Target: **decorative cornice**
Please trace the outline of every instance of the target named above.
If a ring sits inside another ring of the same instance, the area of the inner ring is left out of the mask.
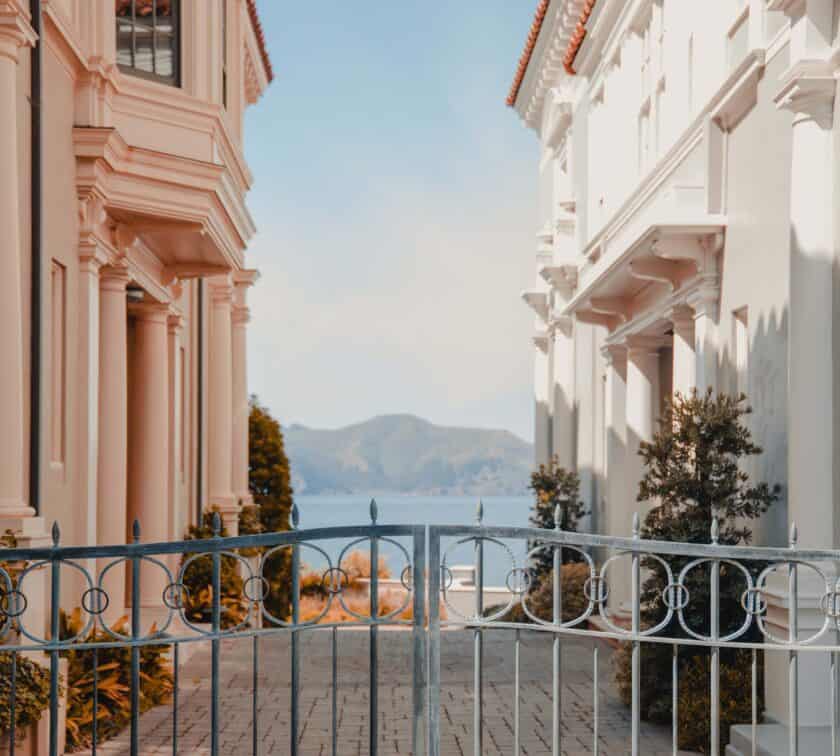
[[[774,99],[777,107],[788,110],[799,116],[803,116],[818,123],[823,128],[830,129],[833,124],[833,116],[837,81],[833,75],[807,73],[809,67],[799,65],[783,78],[784,84]]]
[[[104,198],[109,214],[145,231],[188,234],[190,243],[204,245],[206,253],[218,256],[219,260],[228,270],[242,268],[244,246],[254,231],[252,221],[224,166],[129,146],[116,129],[77,127],[73,132],[77,162],[77,189],[80,194],[95,192]]]
[[[154,301],[144,301],[136,303],[132,303],[128,305],[128,309],[131,314],[135,316],[138,321],[155,323],[162,325],[168,325],[168,319],[170,315],[170,305],[166,303],[162,303]]]
[[[648,333],[662,327],[667,321],[674,322],[672,318],[690,314],[695,321],[701,317],[710,317],[717,320],[717,311],[720,294],[720,277],[715,274],[699,275],[669,296],[650,306],[626,323],[614,329],[608,338],[608,343],[623,343],[629,336]]]
[[[260,279],[261,273],[256,269],[241,269],[234,272],[232,276],[234,284],[246,287],[251,287]]]
[[[0,57],[6,58],[17,64],[19,49],[25,46],[33,46],[38,38],[29,22],[29,14],[22,2],[18,0],[0,0]]]
[[[221,277],[215,280],[211,279],[208,280],[208,285],[211,303],[216,306],[232,305],[234,300],[234,288],[229,277]]]
[[[101,268],[99,275],[100,281],[100,288],[104,290],[124,293],[130,280],[130,276],[127,267],[124,263],[113,265],[109,264]]]

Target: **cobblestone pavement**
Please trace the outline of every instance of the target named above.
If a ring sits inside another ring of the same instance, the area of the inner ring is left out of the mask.
[[[379,685],[380,755],[409,754],[411,725],[411,634],[400,630],[381,630],[379,636]],[[442,755],[449,756],[472,754],[472,632],[446,630],[442,635]],[[302,680],[300,754],[325,756],[331,753],[331,683],[330,630],[313,630],[302,634],[301,653]],[[349,756],[368,753],[368,637],[365,631],[349,630],[339,632],[338,754]],[[521,650],[521,726],[523,754],[551,754],[551,639],[544,634],[523,632]],[[220,752],[224,754],[251,754],[252,734],[252,640],[223,641],[221,659]],[[513,636],[511,631],[497,630],[485,633],[484,700],[484,754],[511,754],[513,750]],[[261,754],[289,754],[289,636],[283,635],[259,641],[259,741]],[[565,756],[593,753],[592,643],[568,640],[563,643],[562,752]],[[209,754],[210,648],[201,647],[181,669],[177,720],[179,733],[178,754]],[[599,753],[608,756],[629,753],[630,713],[617,699],[613,688],[609,647],[600,646]],[[141,717],[141,754],[172,754],[172,706],[152,710]],[[641,724],[641,753],[648,756],[671,753],[670,730]],[[101,754],[128,754],[126,733],[99,748]]]

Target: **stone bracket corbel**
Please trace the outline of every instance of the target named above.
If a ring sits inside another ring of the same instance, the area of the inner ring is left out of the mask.
[[[629,265],[630,274],[635,278],[645,281],[665,284],[669,286],[672,292],[677,290],[685,277],[696,271],[695,265],[691,263],[663,258],[645,258],[631,261]]]
[[[630,305],[625,299],[617,297],[592,297],[590,300],[590,307],[592,311],[596,313],[610,316],[621,323],[626,323],[629,319]]]
[[[537,315],[544,322],[548,322],[549,312],[548,294],[544,292],[526,291],[520,295],[523,300]]]

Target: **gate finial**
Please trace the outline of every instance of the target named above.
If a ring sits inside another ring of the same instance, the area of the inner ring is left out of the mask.
[[[640,536],[640,519],[638,511],[634,513],[632,523],[632,537],[637,540]]]
[[[133,541],[137,544],[140,540],[141,529],[140,526],[139,519],[135,518],[132,525],[132,531]]]
[[[555,505],[554,514],[554,524],[555,530],[562,531],[562,510],[559,502]]]
[[[794,550],[797,546],[798,538],[798,529],[797,525],[794,520],[791,525],[790,532],[790,548]]]
[[[376,502],[373,497],[370,502],[370,506],[369,509],[370,513],[370,517],[372,524],[376,524],[378,517],[378,507]]]
[[[299,521],[299,512],[297,504],[293,503],[291,514],[291,523],[293,529],[298,529]]]
[[[480,526],[482,524],[483,520],[484,513],[483,500],[479,499],[476,510],[476,524]]]
[[[719,540],[719,521],[717,516],[713,516],[711,527],[711,540],[712,544],[718,544]]]
[[[57,520],[53,522],[51,530],[51,535],[54,547],[57,547],[59,545],[60,537],[60,528]]]
[[[214,537],[219,537],[221,533],[221,520],[220,513],[214,510],[212,520],[212,528]]]

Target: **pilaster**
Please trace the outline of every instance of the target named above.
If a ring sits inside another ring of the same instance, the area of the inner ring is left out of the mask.
[[[23,308],[21,286],[22,255],[20,231],[19,161],[18,128],[17,65],[20,48],[36,41],[28,20],[28,15],[19,0],[1,0],[0,5],[0,225],[3,241],[3,252],[0,256],[0,342],[3,346],[3,366],[0,372],[0,425],[3,429],[0,439],[0,527],[18,530],[22,527],[21,519],[33,516],[34,510],[28,505],[26,486],[26,453],[24,439],[24,379]]]
[[[239,506],[233,491],[232,470],[233,428],[232,312],[234,297],[234,288],[228,275],[209,279],[210,309],[209,359],[208,445],[209,467],[209,504],[220,511],[227,532],[232,535],[238,533],[238,518]]]
[[[674,393],[679,393],[687,397],[696,386],[697,374],[695,347],[695,312],[687,306],[676,306],[666,313],[666,317],[671,321],[673,329],[673,387]]]
[[[234,273],[234,301],[232,315],[232,470],[231,476],[234,495],[240,505],[250,505],[253,501],[249,487],[248,473],[249,463],[249,402],[247,372],[247,326],[250,320],[250,311],[247,304],[247,291],[259,278],[257,271],[249,270]]]

